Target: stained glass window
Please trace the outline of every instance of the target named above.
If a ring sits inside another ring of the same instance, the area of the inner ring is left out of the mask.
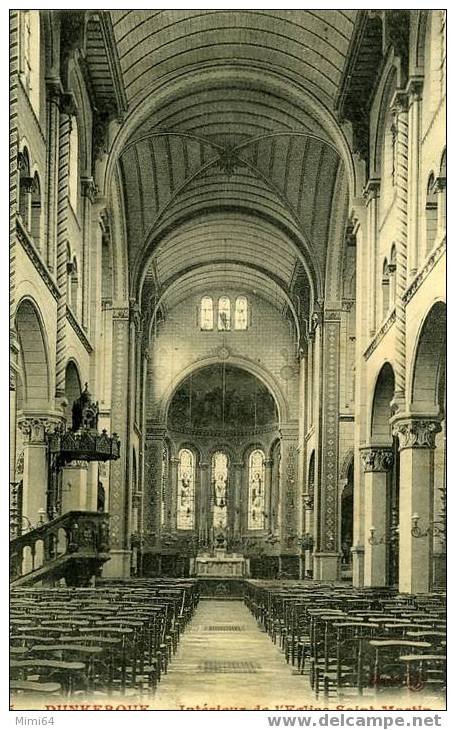
[[[195,516],[194,512],[195,496],[195,477],[194,454],[188,449],[181,449],[179,453],[177,494],[177,529],[189,530],[194,528],[194,520]]]
[[[218,530],[225,530],[227,525],[227,494],[228,472],[228,459],[226,454],[222,452],[215,452],[212,458],[212,479],[214,504],[213,515],[213,522],[215,533]]]
[[[236,298],[235,309],[235,330],[246,330],[248,325],[248,304],[246,296],[240,296]]]
[[[250,453],[249,462],[249,469],[248,473],[249,483],[248,510],[248,530],[264,530],[265,520],[264,512],[265,508],[265,456],[263,450],[256,449]]]
[[[207,331],[213,329],[214,323],[213,301],[211,297],[206,296],[201,299],[200,323],[201,329]]]
[[[218,303],[218,330],[223,331],[229,331],[231,328],[231,305],[230,300],[228,296],[220,296]]]

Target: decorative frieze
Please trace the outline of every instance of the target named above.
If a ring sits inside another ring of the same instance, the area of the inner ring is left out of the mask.
[[[361,456],[364,472],[388,472],[391,468],[393,464],[393,456],[392,449],[387,447],[369,447],[361,451]]]
[[[397,418],[392,425],[392,433],[398,437],[400,450],[408,448],[418,448],[431,449],[435,448],[435,435],[441,431],[441,424],[439,420],[434,417],[429,418],[417,416],[418,417],[411,417]]]

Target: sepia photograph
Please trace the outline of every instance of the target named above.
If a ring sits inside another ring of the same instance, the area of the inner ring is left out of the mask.
[[[441,9],[9,9],[9,578],[10,711],[170,710],[253,711],[268,713],[335,711],[442,711],[446,709],[447,533],[446,450],[446,11]]]

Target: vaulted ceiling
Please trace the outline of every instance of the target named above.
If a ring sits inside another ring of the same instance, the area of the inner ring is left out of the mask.
[[[243,289],[257,290],[277,306],[291,306],[293,284],[304,270],[314,297],[323,295],[328,246],[336,233],[332,224],[334,211],[346,200],[347,174],[330,127],[335,124],[335,103],[357,11],[225,10],[110,11],[129,112],[130,125],[117,158],[117,172],[123,188],[131,287],[170,307],[192,292],[229,280]],[[291,93],[292,86],[303,92]]]

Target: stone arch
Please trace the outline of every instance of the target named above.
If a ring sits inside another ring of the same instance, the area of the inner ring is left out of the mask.
[[[20,359],[21,363],[24,407],[28,409],[45,409],[49,407],[50,392],[48,347],[42,315],[36,304],[29,298],[24,298],[19,303],[16,311],[15,320],[20,350]]]
[[[441,408],[441,386],[442,374],[445,368],[446,311],[445,302],[439,301],[434,303],[424,319],[416,341],[412,372],[410,401],[412,410],[420,412]]]
[[[339,476],[341,480],[346,481],[348,477],[349,470],[353,463],[354,459],[354,452],[352,448],[349,448],[346,452],[340,466],[339,472]]]
[[[371,443],[377,445],[391,445],[391,429],[390,425],[391,411],[391,401],[393,400],[395,384],[395,377],[393,367],[389,362],[385,362],[381,368],[377,377],[373,396],[371,412],[370,427],[370,435]]]
[[[230,365],[237,367],[246,371],[258,378],[269,390],[275,401],[279,418],[279,423],[286,423],[289,419],[289,412],[288,405],[280,387],[268,371],[257,363],[240,356],[230,356],[226,362]],[[169,408],[174,395],[182,383],[191,375],[197,371],[214,364],[219,364],[223,361],[217,356],[203,358],[193,363],[182,370],[168,387],[162,399],[159,420],[163,423],[167,422]]]
[[[375,122],[375,126],[372,132],[371,155],[371,167],[370,176],[381,178],[381,173],[384,149],[385,135],[388,121],[391,117],[390,103],[398,82],[398,70],[396,65],[392,63],[384,79],[382,92],[379,105],[378,114],[374,116]]]
[[[82,390],[80,371],[79,367],[75,360],[71,358],[67,363],[65,373],[65,398],[67,402],[67,418],[71,420],[71,412],[74,401],[78,399],[81,394]]]

